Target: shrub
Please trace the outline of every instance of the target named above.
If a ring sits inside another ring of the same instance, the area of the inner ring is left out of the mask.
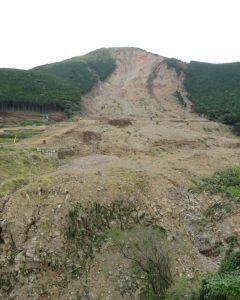
[[[144,287],[144,291],[141,296],[141,299],[164,299],[167,290],[173,283],[173,274],[171,268],[171,261],[169,253],[169,249],[165,241],[160,238],[158,229],[148,228],[135,232],[135,235],[127,240],[121,241],[118,243],[118,247],[123,257],[130,261],[132,268],[140,279]]]
[[[210,276],[207,279],[203,280],[201,289],[200,294],[199,300],[209,299],[212,300],[240,300],[240,251],[233,252],[232,250],[228,250],[220,266],[218,273]]]
[[[76,238],[78,233],[78,221],[79,209],[76,207],[72,208],[72,210],[71,208],[66,217],[67,221],[67,225],[66,232],[67,238],[71,240]]]
[[[174,58],[167,58],[166,57],[165,62],[167,65],[168,69],[174,69],[176,71],[177,75],[179,75],[182,73],[180,72],[184,70],[183,69],[180,64],[180,61]]]
[[[217,172],[211,177],[204,178],[200,183],[198,183],[196,187],[192,189],[192,191],[199,192],[207,191],[211,194],[221,193],[225,193],[227,196],[232,197],[236,197],[240,196],[240,166],[236,166]]]
[[[238,272],[240,276],[240,251],[235,252],[231,252],[231,250],[225,257],[222,262],[220,266],[219,273],[221,274],[233,272]]]
[[[180,92],[177,90],[174,95],[175,95],[175,96],[179,102],[182,106],[186,107],[186,103],[185,103],[183,98]]]
[[[165,298],[165,300],[175,300],[186,299],[186,297],[185,297],[188,291],[188,284],[186,279],[183,278],[179,280],[167,290]]]
[[[207,299],[212,300],[236,300],[240,299],[240,276],[236,276],[231,274],[227,274],[223,276],[217,274],[203,281],[200,295],[199,300],[203,300]]]
[[[240,136],[240,123],[236,123],[233,128],[233,133],[239,136]]]

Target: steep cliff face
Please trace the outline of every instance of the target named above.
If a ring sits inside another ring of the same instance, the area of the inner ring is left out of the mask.
[[[83,97],[83,106],[87,114],[93,116],[129,116],[148,117],[152,116],[167,117],[181,117],[185,116],[185,110],[177,105],[174,93],[179,90],[185,99],[184,89],[182,83],[183,77],[177,75],[175,71],[168,69],[163,57],[141,50],[132,48],[120,48],[114,50],[117,63],[117,67],[107,80],[96,85],[90,93]]]

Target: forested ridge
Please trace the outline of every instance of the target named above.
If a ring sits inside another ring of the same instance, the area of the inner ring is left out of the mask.
[[[204,114],[211,119],[216,120],[229,124],[233,124],[240,121],[240,62],[233,63],[219,64],[202,63],[200,62],[190,62],[185,70],[185,75],[186,73],[184,84],[190,96],[190,98],[194,106],[194,110],[199,113]]]
[[[172,58],[167,58],[165,61],[169,69],[174,69],[179,76],[183,72],[185,78],[183,84],[188,93],[188,98],[192,101],[194,111],[212,120],[221,122],[230,125],[234,125],[234,130],[236,133],[240,133],[240,62],[217,64],[208,63],[193,61],[187,64],[184,64],[179,60]]]
[[[6,69],[0,69],[0,110],[13,110],[36,111],[44,112],[58,110],[67,112],[80,110],[80,103],[81,95],[89,92],[98,80],[105,80],[115,68],[116,64],[110,49],[100,49],[86,55],[55,63],[37,67],[30,70]]]
[[[116,64],[114,48],[104,48],[94,51],[82,56],[75,57],[59,62],[36,67],[30,70],[4,69],[0,69],[0,111],[10,110],[36,111],[41,112],[54,111],[62,111],[70,113],[81,109],[81,95],[89,92],[98,81],[103,81],[114,71]],[[188,93],[189,98],[193,104],[193,110],[212,120],[216,120],[230,125],[234,125],[236,132],[240,131],[240,62],[220,64],[216,64],[197,62],[193,61],[187,64],[175,59],[166,59],[165,60],[169,68],[175,69],[178,76],[183,72],[185,77],[184,81],[184,85]]]

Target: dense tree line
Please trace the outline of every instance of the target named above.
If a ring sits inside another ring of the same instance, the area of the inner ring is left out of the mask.
[[[217,120],[226,124],[234,125],[240,122],[240,63],[213,64],[197,62],[190,62],[185,70],[185,79],[184,84],[188,92],[195,111],[206,116],[212,120]]]
[[[173,58],[167,59],[164,61],[169,69],[174,69],[179,76],[182,71],[185,75],[184,85],[188,93],[189,98],[193,104],[194,111],[205,116],[211,120],[216,120],[228,125],[233,125],[233,130],[235,133],[240,135],[240,62],[232,63],[216,64],[197,62],[193,61],[183,67],[182,62]]]
[[[84,56],[74,58],[61,62],[40,66],[31,70],[4,69],[0,69],[0,111],[9,110],[19,111],[17,110],[44,112],[58,110],[64,111],[68,114],[80,109],[80,103],[81,95],[90,91],[97,81],[106,79],[116,67],[116,63],[111,54],[111,49],[101,49]]]

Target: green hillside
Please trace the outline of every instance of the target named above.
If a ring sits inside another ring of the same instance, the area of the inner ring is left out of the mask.
[[[184,84],[190,96],[195,111],[206,116],[212,120],[216,120],[228,124],[234,124],[240,121],[240,63],[213,64],[197,62],[190,62],[185,70],[185,79]]]
[[[76,62],[81,61],[86,63],[93,71],[95,71],[101,81],[105,80],[114,70],[116,67],[116,61],[114,57],[114,49],[112,48],[103,48],[91,52],[83,56],[77,57],[72,58],[67,61]]]
[[[235,133],[240,134],[240,62],[220,64],[215,64],[191,61],[189,64],[184,63],[179,60],[172,58],[166,58],[165,61],[169,69],[174,69],[179,76],[182,72],[185,74],[184,85],[188,93],[189,98],[193,104],[194,111],[203,115],[212,120],[216,120],[229,125],[234,125],[234,129]]]
[[[85,93],[89,91],[94,85],[97,81],[97,79],[95,75],[90,69],[89,71],[89,67],[86,63],[79,61],[74,61],[68,60],[70,61],[65,61],[44,66],[38,67],[34,70],[36,70],[49,74],[53,75],[62,80],[63,80],[69,84],[73,87],[78,89],[81,93]]]
[[[105,80],[112,72],[115,69],[116,65],[115,59],[112,56],[111,49],[100,49],[83,56],[73,58],[57,63],[50,64],[38,67],[33,70],[39,70],[45,73],[53,75],[65,81],[74,87],[79,89],[82,94],[89,92],[93,86],[97,83],[98,79]]]
[[[42,111],[51,110],[63,110],[66,102],[69,102],[78,106],[80,96],[78,89],[72,87],[67,82],[48,74],[44,74],[36,71],[30,71],[11,69],[0,69],[0,106],[1,110],[7,110],[11,109],[16,110]]]
[[[115,68],[116,64],[110,49],[100,49],[86,55],[55,63],[37,67],[31,70],[4,69],[0,69],[0,110],[19,110],[38,111],[61,110],[68,111],[80,109],[80,101],[81,95],[91,90],[98,80],[103,80],[107,78]]]
[[[66,112],[79,110],[81,95],[90,91],[99,80],[103,81],[113,72],[116,66],[116,62],[114,56],[114,48],[104,48],[89,53],[85,55],[76,57],[63,61],[36,67],[28,71],[13,69],[0,69],[0,110],[17,110],[40,111],[44,112],[54,110],[61,110]],[[240,112],[240,63],[214,64],[198,62],[192,62],[185,64],[175,59],[166,59],[165,61],[169,68],[174,68],[179,76],[181,72],[185,73],[184,85],[193,104],[193,107],[196,112],[204,115],[210,119],[233,125],[240,131]]]

